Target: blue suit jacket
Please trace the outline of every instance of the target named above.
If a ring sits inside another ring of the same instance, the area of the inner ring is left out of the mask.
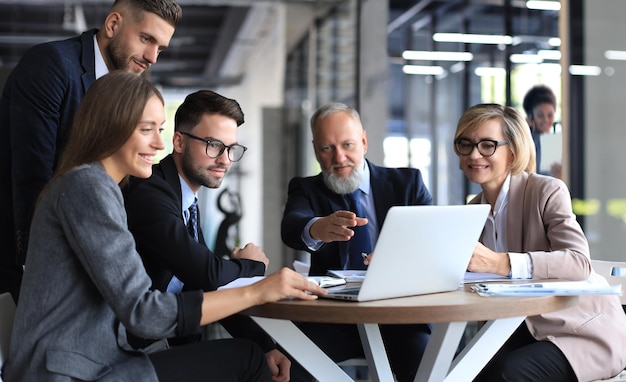
[[[266,270],[263,263],[246,259],[234,260],[225,260],[211,252],[200,235],[200,242],[196,242],[189,234],[182,216],[182,195],[179,175],[172,157],[170,154],[153,167],[153,175],[147,179],[131,178],[128,185],[123,190],[128,218],[128,224],[137,244],[137,249],[143,260],[155,288],[165,291],[174,273],[184,283],[185,289],[211,291],[240,277],[262,276]]]
[[[0,232],[0,265],[24,264],[29,229],[35,203],[40,192],[53,174],[61,152],[67,141],[75,112],[86,91],[95,80],[95,58],[93,37],[97,30],[90,30],[74,38],[37,45],[27,51],[7,79],[0,100],[0,134],[4,137],[0,141],[0,221],[3,228]]]
[[[137,248],[145,267],[153,282],[152,287],[165,292],[173,274],[184,283],[184,290],[196,290],[211,291],[238,278],[264,275],[265,267],[263,263],[246,259],[223,259],[209,250],[205,243],[200,229],[200,242],[196,242],[189,234],[182,216],[182,194],[180,180],[173,158],[169,155],[153,166],[153,175],[147,179],[131,178],[128,185],[123,189],[129,229],[133,234]],[[276,347],[270,337],[247,316],[235,315],[219,321],[233,337],[246,338],[256,342],[266,352]],[[196,340],[187,338],[178,340],[178,343]]]
[[[313,252],[308,249],[301,238],[305,226],[312,218],[326,216],[338,210],[346,209],[341,195],[335,193],[327,188],[321,174],[310,177],[295,177],[289,182],[288,195],[281,226],[282,241],[289,247],[299,250],[304,250],[312,253],[310,275],[324,275],[329,269],[342,269],[341,259],[345,258],[347,250],[347,242],[333,242],[324,244],[318,251]],[[432,205],[432,198],[423,181],[419,170],[410,168],[388,168],[376,166],[367,160],[370,172],[370,179],[379,229],[383,225],[388,209],[393,206],[408,205]]]

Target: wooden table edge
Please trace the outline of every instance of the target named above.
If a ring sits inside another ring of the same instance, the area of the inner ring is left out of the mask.
[[[481,297],[474,293],[463,290],[449,292],[364,302],[353,302],[322,299],[311,301],[285,300],[249,308],[241,312],[245,315],[305,322],[330,323],[348,323],[352,324],[363,323],[398,324],[482,321],[519,316],[531,316],[555,311],[572,307],[578,303],[578,296],[543,296],[521,297]]]

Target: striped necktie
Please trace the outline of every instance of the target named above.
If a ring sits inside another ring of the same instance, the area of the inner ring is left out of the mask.
[[[189,215],[187,223],[187,229],[189,234],[193,237],[195,241],[199,241],[198,238],[198,210],[197,203],[198,201],[196,197],[191,205],[188,209]],[[171,293],[178,293],[182,291],[184,284],[176,276],[172,276],[172,278],[169,283],[167,287],[167,291]]]
[[[190,235],[197,241],[199,240],[198,233],[198,207],[197,205],[198,201],[197,196],[191,205],[188,210],[189,212],[189,218],[187,224],[187,228]]]

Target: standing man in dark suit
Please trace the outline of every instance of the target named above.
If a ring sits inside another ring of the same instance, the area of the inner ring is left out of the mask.
[[[167,48],[176,27],[182,16],[182,10],[175,0],[116,0],[113,5],[100,30],[91,30],[71,39],[38,45],[27,51],[6,81],[0,100],[0,131],[4,138],[0,142],[0,269],[0,292],[10,292],[17,301],[28,241],[29,228],[35,203],[41,190],[51,177],[66,142],[75,112],[86,91],[96,79],[114,69],[122,69],[139,75],[156,62],[160,52]]]
[[[132,178],[123,191],[128,218],[129,228],[135,238],[137,249],[153,282],[153,287],[162,291],[179,292],[183,290],[197,290],[212,291],[236,278],[264,275],[269,261],[259,246],[249,243],[242,248],[235,248],[230,255],[230,259],[224,259],[211,252],[204,242],[198,219],[198,237],[194,238],[188,228],[191,214],[187,213],[190,206],[197,202],[197,193],[200,187],[218,188],[233,162],[240,161],[247,148],[237,143],[237,129],[244,121],[244,115],[238,103],[211,91],[201,90],[187,96],[176,112],[173,142],[173,152],[153,167],[153,175],[147,179]],[[275,381],[285,381],[289,379],[290,361],[276,347],[272,340],[249,317],[236,315],[221,321],[222,325],[235,337],[247,338],[255,341],[263,348]],[[200,340],[200,338],[169,339],[171,345]]]
[[[288,247],[311,252],[310,275],[324,275],[330,269],[352,269],[364,266],[362,258],[351,259],[350,246],[361,233],[355,233],[358,226],[366,229],[370,249],[373,248],[389,208],[398,205],[432,205],[432,197],[423,182],[420,170],[407,168],[387,168],[376,166],[364,158],[368,145],[366,133],[363,128],[357,111],[341,103],[331,103],[318,109],[311,118],[314,151],[322,172],[314,177],[295,177],[289,182],[288,196],[281,227],[282,240]],[[429,325],[381,325],[381,331],[392,369],[398,381],[413,381],[430,333]],[[300,328],[336,361],[364,356],[356,327],[351,325],[302,324]],[[355,191],[359,194],[362,216],[358,216],[352,211],[345,197]]]

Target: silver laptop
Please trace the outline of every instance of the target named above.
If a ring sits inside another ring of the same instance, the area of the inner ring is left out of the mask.
[[[374,255],[361,285],[328,288],[328,294],[322,297],[354,301],[366,301],[449,291],[457,289],[462,283],[471,256],[484,226],[490,208],[488,204],[478,205],[438,206],[394,206],[388,212],[374,250]]]

